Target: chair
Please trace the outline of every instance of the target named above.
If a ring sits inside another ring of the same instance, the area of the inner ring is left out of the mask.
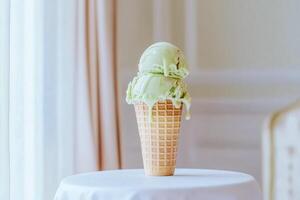
[[[263,148],[262,146],[263,154],[263,174],[264,200],[300,200],[300,102],[297,102],[275,113],[266,121],[263,136]]]

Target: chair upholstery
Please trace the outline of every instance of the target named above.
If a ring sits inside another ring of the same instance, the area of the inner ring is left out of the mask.
[[[277,112],[270,116],[265,125],[263,136],[263,164],[264,200],[300,200],[300,102],[297,102],[278,112]]]

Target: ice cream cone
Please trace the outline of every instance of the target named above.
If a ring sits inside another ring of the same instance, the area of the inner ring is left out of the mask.
[[[170,100],[166,100],[164,101],[160,101],[155,104],[152,109],[152,114],[149,113],[149,107],[144,103],[139,103],[134,105],[135,107],[136,115],[138,126],[141,143],[143,160],[145,174],[151,176],[170,176],[174,174],[179,136],[181,120],[182,106],[179,108],[175,108]]]

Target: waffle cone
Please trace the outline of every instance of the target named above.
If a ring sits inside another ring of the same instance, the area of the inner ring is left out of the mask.
[[[181,120],[182,106],[179,108],[174,107],[171,101],[170,100],[159,102],[154,105],[152,111],[152,119],[150,119],[151,115],[149,115],[149,109],[147,105],[143,103],[134,104],[135,108],[138,126],[141,143],[143,160],[145,174],[151,176],[169,176],[174,174],[179,136]]]

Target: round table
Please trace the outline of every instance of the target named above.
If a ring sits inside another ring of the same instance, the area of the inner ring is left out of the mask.
[[[88,173],[71,176],[64,179],[60,185],[55,196],[55,200],[261,200],[261,195],[259,187],[254,178],[247,174],[235,172],[214,170],[192,169],[175,169],[175,176],[155,177],[145,176],[143,170],[117,170],[97,172]]]

